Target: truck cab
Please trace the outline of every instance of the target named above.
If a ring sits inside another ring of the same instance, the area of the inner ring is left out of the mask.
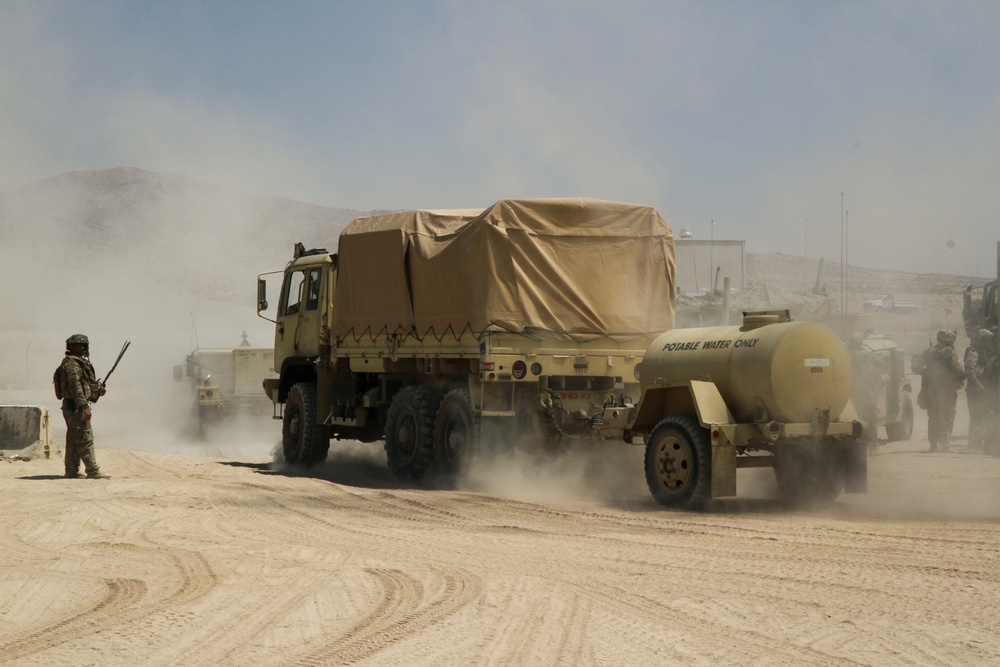
[[[332,312],[336,272],[336,255],[327,253],[325,249],[305,250],[301,244],[297,244],[293,258],[285,268],[275,319],[274,359],[275,369],[284,381],[280,386],[278,382],[270,382],[268,392],[273,401],[280,398],[271,393],[277,390],[282,398],[294,382],[314,374],[321,347],[325,342],[329,346],[329,329],[326,324]],[[262,305],[267,306],[265,297]]]

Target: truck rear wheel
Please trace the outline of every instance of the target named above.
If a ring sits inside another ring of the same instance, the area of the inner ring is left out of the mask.
[[[711,446],[707,431],[692,417],[674,415],[661,420],[652,430],[645,452],[645,472],[648,487],[655,500],[666,507],[699,509],[711,498]]]
[[[463,389],[455,389],[447,393],[439,406],[434,429],[434,447],[436,463],[443,472],[453,473],[459,470],[463,461],[467,459],[477,446],[480,438],[480,425],[475,413],[468,391]]]
[[[839,444],[824,445],[804,444],[782,446],[775,452],[774,470],[776,479],[782,498],[793,505],[823,505],[834,501],[844,489],[844,447]]]
[[[903,394],[901,410],[901,418],[899,422],[887,425],[886,428],[887,436],[890,441],[909,441],[912,436],[914,420],[914,414],[912,400],[909,394]]]
[[[385,444],[388,466],[395,474],[416,479],[422,476],[432,455],[434,444],[434,428],[436,411],[438,402],[435,392],[425,387],[409,386],[401,390],[395,395],[387,412],[385,431]]]
[[[282,441],[285,460],[289,463],[309,466],[326,460],[330,443],[324,429],[316,423],[316,388],[314,383],[301,382],[293,385],[288,394],[283,415]]]

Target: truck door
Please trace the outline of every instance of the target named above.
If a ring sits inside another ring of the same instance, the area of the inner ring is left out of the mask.
[[[290,271],[285,275],[277,320],[275,347],[276,351],[280,350],[282,360],[288,357],[312,356],[318,354],[319,328],[319,313],[322,267],[307,267]]]

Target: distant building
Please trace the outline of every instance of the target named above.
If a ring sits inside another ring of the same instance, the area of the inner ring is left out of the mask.
[[[679,293],[692,296],[709,293],[714,289],[722,290],[724,278],[729,277],[731,290],[742,291],[745,286],[745,240],[705,240],[692,238],[687,229],[682,229],[680,237],[675,239],[676,261],[676,280]]]

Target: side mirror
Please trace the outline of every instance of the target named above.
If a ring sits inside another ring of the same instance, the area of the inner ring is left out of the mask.
[[[268,309],[268,303],[266,297],[266,281],[261,278],[258,279],[257,300],[257,312],[259,313]]]

